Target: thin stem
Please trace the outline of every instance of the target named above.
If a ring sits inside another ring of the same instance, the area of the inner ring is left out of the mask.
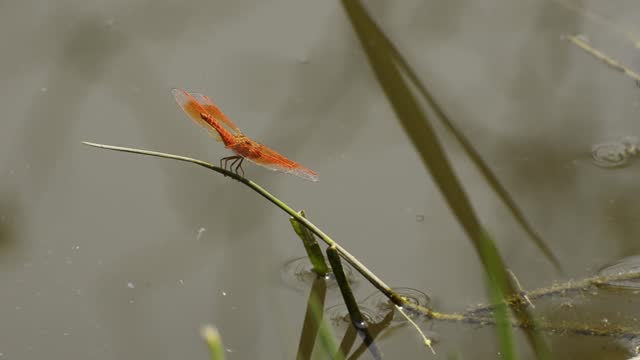
[[[633,280],[640,280],[640,272],[627,272],[612,275],[600,276],[595,276],[576,281],[571,281],[560,284],[555,284],[548,288],[542,288],[529,291],[523,291],[515,296],[508,297],[505,301],[509,304],[516,302],[521,302],[526,296],[527,302],[533,302],[539,299],[556,295],[568,295],[577,292],[590,292],[595,287],[611,287],[615,289],[615,285],[611,285],[615,282]],[[473,315],[491,312],[497,305],[494,304],[482,305],[466,312],[466,314]]]
[[[586,38],[579,36],[567,35],[563,37],[571,42],[615,70],[620,71],[637,82],[635,83],[640,83],[640,74],[637,73],[606,54],[590,45],[586,39]]]
[[[408,310],[418,312],[425,316],[425,320],[433,320],[468,323],[482,325],[496,325],[494,317],[486,316],[500,304],[491,304],[478,307],[465,313],[441,313],[408,301],[394,291],[345,249],[312,223],[283,202],[255,183],[232,172],[203,161],[187,157],[164,153],[131,148],[84,142],[84,144],[99,148],[159,157],[188,162],[196,164],[230,177],[246,185],[280,208],[306,227],[315,234],[328,245],[334,247],[340,255],[373,285],[395,304]],[[640,279],[640,272],[627,272],[603,276],[596,276],[577,281],[573,281],[527,292],[522,291],[505,299],[506,304],[519,303],[524,303],[523,295],[532,301],[541,298],[560,294],[564,295],[580,291],[587,291],[595,286],[600,288],[609,286],[615,288],[615,281],[635,280]],[[557,323],[547,320],[536,321],[535,329],[560,333],[571,333],[583,335],[609,337],[626,339],[640,337],[640,331],[629,327],[619,326],[610,323],[605,326],[564,322]],[[514,318],[511,322],[512,327],[528,328],[533,325]]]
[[[87,142],[83,142],[83,144],[99,148],[165,158],[192,163],[209,169],[230,177],[244,184],[290,215],[316,235],[329,246],[333,246],[337,250],[341,257],[352,266],[375,287],[379,290],[395,304],[426,314],[430,313],[431,310],[407,301],[393,290],[343,247],[337,243],[328,235],[285,203],[254,182],[233,172],[213,165],[207,162],[183,156],[140,149],[116,146]]]
[[[536,319],[535,329],[539,331],[544,331],[556,334],[571,334],[589,336],[606,337],[620,339],[629,339],[640,338],[640,330],[611,323],[605,324],[589,324],[576,322],[562,321],[550,321],[546,319]],[[443,313],[432,311],[431,320],[450,322],[457,322],[485,326],[496,326],[495,318],[488,316],[471,315],[467,313]],[[510,321],[512,327],[522,329],[529,328],[533,325],[523,323],[516,318]]]

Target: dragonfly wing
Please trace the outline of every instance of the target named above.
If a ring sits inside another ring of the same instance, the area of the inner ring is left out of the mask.
[[[176,101],[188,116],[195,122],[200,125],[212,136],[218,141],[222,141],[220,134],[208,123],[200,115],[204,113],[211,114],[208,110],[204,108],[200,101],[187,91],[175,88],[171,90],[171,91]],[[194,95],[200,95],[199,93]]]
[[[311,170],[285,157],[279,153],[261,144],[256,144],[257,156],[244,156],[247,160],[271,170],[278,171],[297,176],[314,182],[318,181],[318,174]]]
[[[198,93],[190,93],[202,107],[207,110],[208,113],[217,120],[226,125],[233,134],[238,135],[242,134],[240,130],[235,123],[224,114],[212,101],[208,96]]]

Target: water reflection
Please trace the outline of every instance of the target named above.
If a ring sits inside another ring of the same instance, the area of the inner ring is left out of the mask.
[[[302,292],[308,290],[312,285],[318,274],[314,270],[307,256],[291,260],[284,265],[281,271],[281,279],[285,285],[291,288]],[[352,268],[345,264],[343,268],[346,277],[352,289],[357,288],[358,282],[354,276]],[[327,289],[333,289],[338,287],[338,286],[333,273],[329,273],[325,278]]]
[[[592,146],[592,157],[595,165],[606,168],[623,167],[629,165],[634,158],[640,153],[640,139],[635,136],[625,136],[618,139],[597,144]]]
[[[362,301],[358,303],[359,307],[366,322],[370,324],[375,324],[380,322],[392,311],[397,311],[394,305],[383,293],[376,291],[368,296]],[[432,303],[430,297],[422,291],[411,288],[402,287],[392,289],[405,298],[411,303],[425,307]],[[344,304],[338,304],[327,309],[328,317],[337,328],[349,326],[351,322],[347,308]],[[395,313],[390,325],[393,326],[404,323],[406,320],[402,315]],[[424,315],[412,312],[405,309],[405,313],[414,320]]]
[[[326,311],[328,318],[336,328],[342,329],[346,328],[352,324],[351,319],[345,304],[342,303],[328,308]],[[368,324],[374,324],[380,322],[384,317],[387,313],[382,314],[378,313],[374,310],[369,308],[364,305],[359,303],[358,305],[364,321]]]

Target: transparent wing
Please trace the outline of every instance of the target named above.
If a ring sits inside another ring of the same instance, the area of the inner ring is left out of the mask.
[[[217,120],[226,125],[233,134],[238,135],[242,134],[240,130],[235,123],[224,114],[212,101],[208,96],[198,93],[190,93],[191,96],[213,117]]]
[[[185,90],[174,88],[171,91],[176,101],[188,116],[195,122],[200,125],[212,136],[218,141],[222,141],[220,134],[206,121],[201,116],[202,113],[211,114],[215,119],[215,116],[208,111],[194,96]]]
[[[285,157],[279,153],[259,143],[255,143],[255,153],[260,154],[257,156],[244,156],[247,160],[271,170],[278,171],[297,176],[314,182],[318,181],[318,174],[311,170]]]

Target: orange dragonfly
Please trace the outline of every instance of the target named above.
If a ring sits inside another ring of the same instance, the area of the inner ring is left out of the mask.
[[[287,158],[275,151],[257,142],[243,134],[237,126],[205,95],[197,93],[190,93],[181,89],[174,88],[171,91],[176,101],[190,118],[202,126],[217,140],[223,142],[225,146],[237,155],[225,157],[220,160],[220,166],[226,170],[230,160],[229,170],[233,169],[235,173],[244,175],[242,164],[245,159],[271,170],[279,171],[297,176],[314,182],[318,180],[318,175],[313,171]]]

